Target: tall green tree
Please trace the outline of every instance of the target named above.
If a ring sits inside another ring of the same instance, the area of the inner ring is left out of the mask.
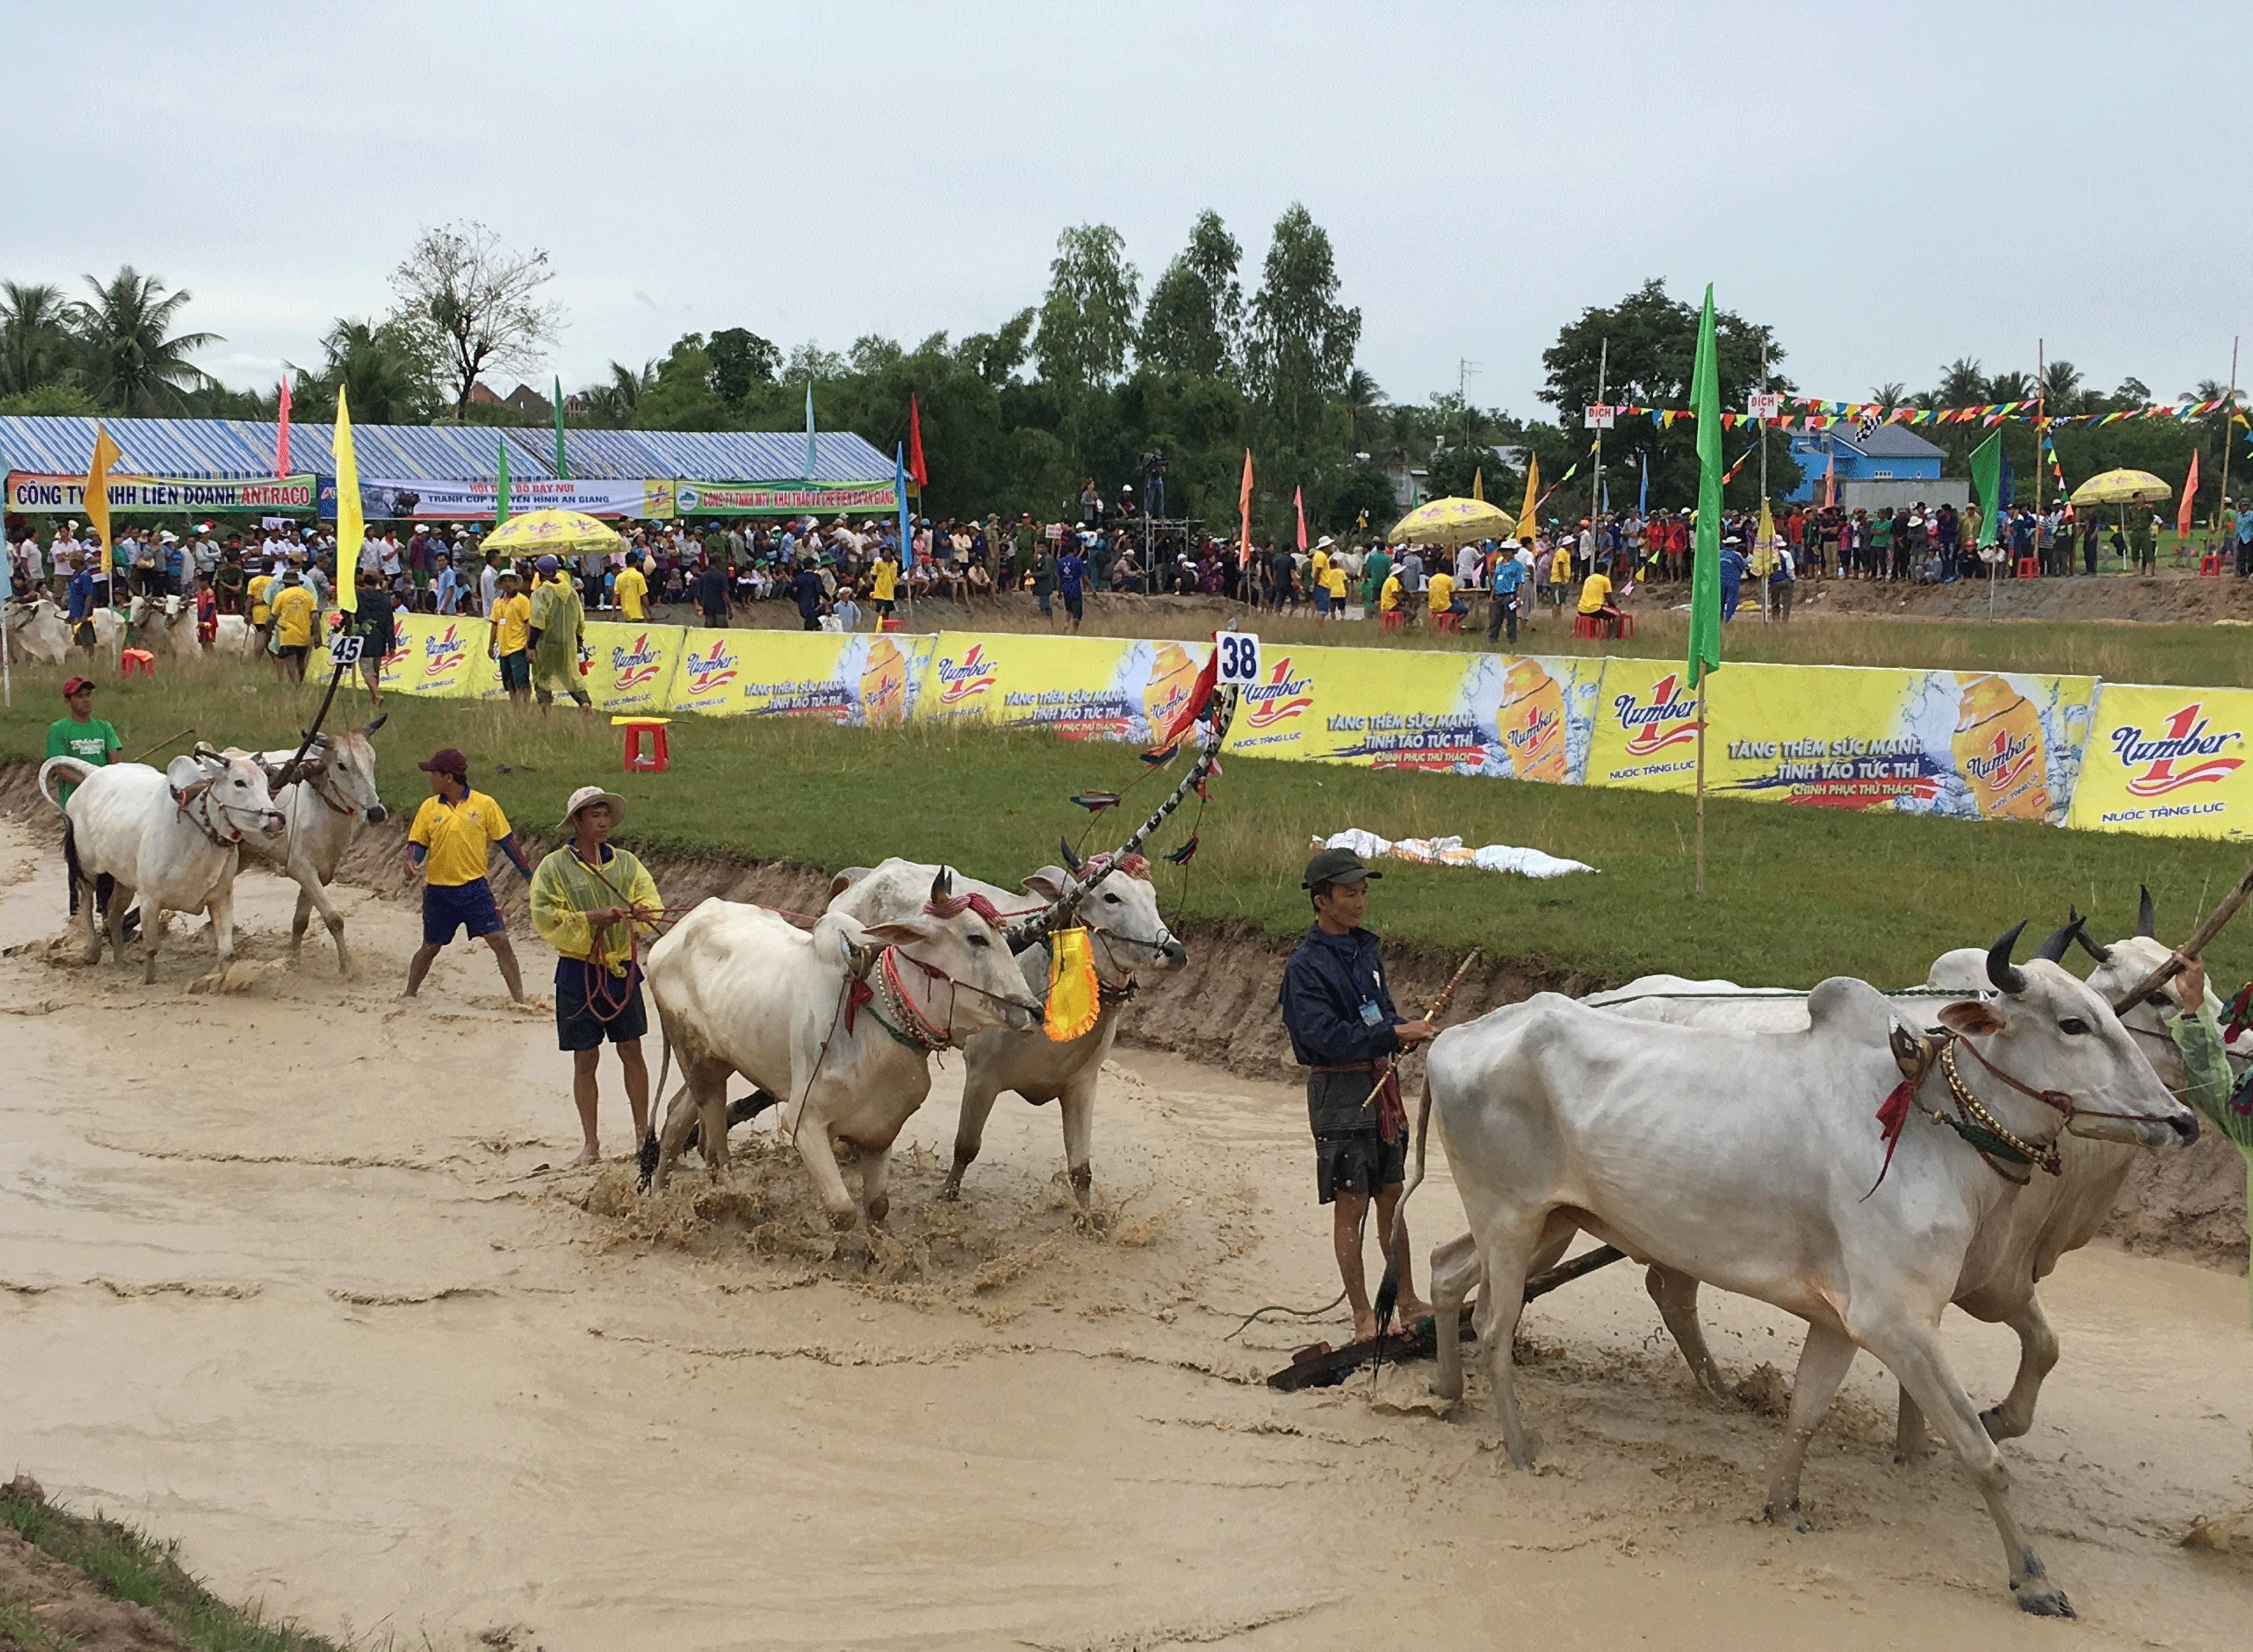
[[[1142,322],[1138,349],[1139,356],[1161,368],[1216,377],[1234,372],[1238,362],[1243,322],[1243,296],[1238,275],[1243,250],[1216,213],[1209,209],[1200,213],[1192,227],[1188,248],[1172,261],[1153,288]]]
[[[1329,498],[1349,461],[1350,423],[1343,401],[1362,330],[1362,312],[1343,303],[1330,238],[1301,204],[1295,202],[1278,219],[1264,262],[1261,284],[1252,303],[1245,358],[1245,378],[1254,408],[1254,450],[1266,462],[1263,498],[1266,526],[1277,528],[1295,488],[1303,488],[1313,517],[1327,519]]]
[[[192,297],[186,289],[168,295],[164,279],[125,265],[106,283],[89,275],[83,278],[94,296],[73,306],[73,317],[83,347],[87,387],[97,401],[123,415],[137,416],[175,413],[184,407],[184,393],[204,384],[206,376],[188,359],[194,352],[220,340],[215,333],[172,331],[179,313]]]
[[[1597,401],[1600,356],[1603,357],[1604,401],[1672,409],[1685,407],[1698,344],[1699,310],[1669,296],[1662,280],[1653,278],[1612,306],[1590,309],[1559,331],[1558,341],[1542,358],[1546,374],[1543,393],[1568,437],[1582,431],[1584,409]],[[1664,432],[1649,418],[1622,420],[1604,436],[1604,463],[1609,478],[1635,474],[1648,462],[1653,504],[1685,508],[1694,503],[1698,478],[1694,421],[1683,421]],[[1778,369],[1787,354],[1770,328],[1726,310],[1716,310],[1717,392],[1724,411],[1746,412],[1748,396],[1760,387],[1764,351],[1768,389],[1789,394],[1795,387]],[[1774,496],[1790,491],[1800,477],[1786,442],[1770,436],[1769,487]],[[1731,503],[1750,505],[1759,494],[1757,471],[1747,464],[1728,491]],[[1756,438],[1749,429],[1724,433],[1725,457],[1732,464]],[[1587,437],[1581,437],[1579,456],[1586,479]],[[1545,473],[1551,474],[1551,456],[1540,453]]]
[[[332,408],[338,389],[345,390],[354,421],[372,424],[428,423],[444,405],[438,381],[440,368],[427,338],[395,317],[380,323],[340,317],[322,340],[325,360],[316,372],[297,369],[293,394],[309,418],[323,416],[323,408]]]
[[[64,382],[73,375],[74,341],[72,335],[70,309],[59,287],[51,283],[23,283],[11,281],[0,283],[0,394],[20,395],[45,385]]]
[[[743,403],[756,385],[773,383],[783,359],[778,346],[764,338],[742,328],[729,328],[712,334],[706,349],[712,364],[712,390],[722,401],[735,407]]]
[[[1043,379],[1061,389],[1075,391],[1110,387],[1124,373],[1133,339],[1140,276],[1126,257],[1123,237],[1108,224],[1070,227],[1060,234],[1033,345]]]

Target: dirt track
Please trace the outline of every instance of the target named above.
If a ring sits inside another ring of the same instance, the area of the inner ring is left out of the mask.
[[[0,1467],[174,1537],[215,1586],[329,1628],[394,1627],[408,1642],[582,1647],[1382,1645],[1433,1635],[1441,1643],[1755,1645],[2052,1644],[2056,1631],[2009,1610],[1991,1527],[1951,1465],[1890,1466],[1890,1385],[1864,1360],[1812,1454],[1808,1482],[1822,1530],[1796,1537],[1748,1522],[1775,1421],[1699,1401],[1634,1278],[1615,1268],[1535,1307],[1525,1385],[1546,1460],[1532,1475],[1501,1468],[1486,1416],[1432,1417],[1413,1370],[1384,1388],[1279,1398],[1259,1382],[1298,1342],[1342,1334],[1342,1319],[1225,1335],[1250,1308],[1335,1293],[1293,1090],[1138,1050],[1106,1082],[1095,1167],[1113,1219],[1099,1235],[1070,1221],[1053,1117],[1008,1100],[960,1208],[932,1203],[959,1068],[944,1070],[898,1179],[891,1240],[834,1255],[789,1158],[748,1143],[746,1173],[719,1198],[693,1176],[653,1215],[624,1200],[625,1168],[564,1172],[575,1130],[548,1022],[506,1008],[486,957],[449,954],[417,1007],[391,997],[415,931],[408,910],[353,890],[344,900],[366,975],[340,984],[325,952],[226,999],[185,996],[203,938],[183,933],[157,986],[49,960],[62,894],[45,834],[0,826],[0,944],[36,944],[0,964]],[[2253,1557],[2180,1548],[2194,1521],[2253,1502],[2243,1279],[2096,1250],[2070,1258],[2045,1293],[2066,1347],[2033,1435],[2011,1448],[2022,1512],[2084,1616],[2084,1644],[2241,1645]],[[1712,1296],[1715,1349],[1733,1380],[1789,1359],[1795,1325],[1749,1303]],[[2007,1333],[1951,1319],[1950,1345],[1976,1393],[1998,1392],[2016,1352]],[[292,892],[252,874],[241,898],[251,957],[275,956]],[[1459,1226],[1444,1175],[1419,1199],[1419,1250]]]

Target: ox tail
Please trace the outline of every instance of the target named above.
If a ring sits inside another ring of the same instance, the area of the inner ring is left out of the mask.
[[[660,1010],[660,1071],[657,1084],[651,1091],[652,1101],[645,1136],[637,1152],[638,1188],[645,1192],[650,1187],[659,1161],[660,1151],[659,1134],[659,1102],[663,1099],[665,1082],[669,1074],[670,1056],[669,1023]]]
[[[1416,1122],[1413,1170],[1395,1204],[1391,1227],[1384,1237],[1385,1265],[1374,1305],[1380,1340],[1389,1328],[1397,1303],[1406,1249],[1406,1212],[1408,1201],[1426,1176],[1427,1133],[1431,1110],[1431,1089],[1428,1067],[1424,1070]]]
[[[62,846],[69,889],[73,901],[79,899],[82,886],[88,882],[78,854],[75,843],[74,824],[68,815],[65,813]]]
[[[95,766],[82,759],[66,756],[59,756],[45,759],[38,772],[37,784],[42,797],[60,812],[63,806],[49,789],[50,776],[59,768],[67,768],[77,771],[68,783],[73,785],[82,784],[94,771]]]

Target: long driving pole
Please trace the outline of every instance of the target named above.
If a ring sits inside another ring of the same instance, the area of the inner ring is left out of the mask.
[[[1698,692],[1696,765],[1695,770],[1695,868],[1694,895],[1701,899],[1705,891],[1705,746],[1708,700],[1707,680],[1711,673],[1701,669]]]

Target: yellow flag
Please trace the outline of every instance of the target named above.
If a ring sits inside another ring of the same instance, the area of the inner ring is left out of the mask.
[[[84,503],[89,524],[99,534],[101,549],[100,576],[106,582],[112,573],[112,532],[107,481],[109,471],[122,457],[121,450],[99,421],[94,452],[84,490]]]
[[[332,441],[338,491],[336,577],[336,596],[338,607],[346,613],[357,613],[358,560],[365,524],[345,393],[340,386]]]
[[[1090,936],[1083,926],[1058,930],[1050,938],[1051,956],[1050,979],[1043,1028],[1051,1042],[1067,1042],[1083,1035],[1093,1027],[1099,1013],[1099,984],[1092,962]]]
[[[1525,492],[1523,506],[1517,523],[1517,533],[1522,539],[1533,537],[1537,531],[1534,514],[1538,502],[1538,457],[1529,451]]]
[[[1475,470],[1474,483],[1471,496],[1474,500],[1484,502],[1482,482],[1482,467]]]
[[[1756,578],[1773,574],[1782,565],[1774,547],[1775,528],[1768,500],[1763,496],[1756,533],[1756,546],[1748,563],[1748,569]]]

